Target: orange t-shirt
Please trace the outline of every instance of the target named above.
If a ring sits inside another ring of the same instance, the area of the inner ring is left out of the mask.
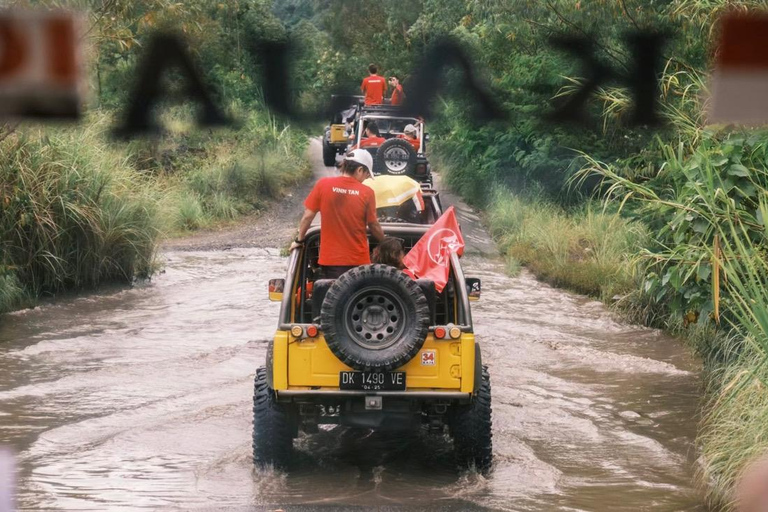
[[[407,141],[414,147],[414,148],[418,153],[420,146],[420,142],[418,138],[414,139],[409,138],[402,134],[400,134],[396,137]]]
[[[367,234],[367,225],[377,221],[374,190],[349,176],[322,178],[318,181],[304,202],[306,209],[321,213],[320,250],[318,264],[325,266],[352,266],[370,264],[370,258]]]
[[[384,93],[387,87],[385,79],[378,75],[374,74],[369,76],[364,79],[361,85],[361,91],[365,94],[364,105],[382,104]]]
[[[390,105],[401,105],[405,95],[401,84],[398,84],[393,91],[390,100]]]
[[[369,137],[361,139],[360,147],[377,147],[384,143],[386,139],[382,137],[377,137]]]
[[[378,147],[382,145],[386,140],[385,138],[381,137],[369,137],[361,139],[359,146],[356,144],[349,149],[350,151],[360,148],[374,147]]]

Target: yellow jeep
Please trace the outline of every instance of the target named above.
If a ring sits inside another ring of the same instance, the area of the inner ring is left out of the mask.
[[[473,333],[470,299],[479,297],[480,279],[465,279],[456,253],[450,257],[450,280],[439,294],[431,280],[414,280],[393,267],[377,264],[355,267],[336,280],[316,279],[320,227],[312,227],[307,233],[304,246],[291,252],[286,278],[270,280],[270,299],[282,301],[277,332],[267,351],[266,366],[257,369],[254,393],[253,462],[258,466],[289,467],[293,440],[300,430],[312,434],[322,424],[393,430],[424,428],[440,433],[447,430],[454,442],[457,463],[462,467],[473,467],[482,472],[489,471],[492,461],[490,377],[481,362],[480,348]],[[406,252],[423,236],[430,226],[382,224],[385,234],[403,239]]]

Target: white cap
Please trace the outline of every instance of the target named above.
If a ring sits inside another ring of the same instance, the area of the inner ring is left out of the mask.
[[[345,154],[345,160],[354,162],[359,164],[367,168],[370,172],[373,178],[373,160],[371,154],[367,150],[361,149],[356,149]]]
[[[417,128],[412,124],[407,124],[404,128],[404,133],[407,134],[411,133],[416,134],[417,132]]]

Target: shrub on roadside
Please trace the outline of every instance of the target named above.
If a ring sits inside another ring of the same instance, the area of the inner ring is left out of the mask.
[[[627,178],[611,166],[592,161],[588,171],[599,174],[604,180],[609,199],[621,198],[656,232],[653,241],[642,254],[644,277],[641,293],[647,306],[662,311],[665,325],[685,333],[685,338],[704,360],[708,398],[699,441],[703,457],[702,474],[706,481],[710,502],[728,505],[741,472],[755,457],[768,452],[768,291],[768,229],[765,221],[768,217],[768,173],[765,166],[768,154],[763,132],[702,132],[696,144],[660,145],[666,159],[654,178],[640,180]]]
[[[647,234],[640,224],[623,219],[617,215],[596,211],[591,204],[571,213],[545,200],[514,195],[499,186],[491,196],[488,212],[488,220],[492,236],[498,241],[501,249],[510,260],[525,265],[538,276],[554,284],[564,286],[606,300],[611,299],[614,295],[627,293],[635,287],[635,267],[632,260],[635,253],[646,242]],[[510,263],[514,269],[515,263]]]
[[[180,108],[173,109],[163,116],[163,123],[169,130],[161,141],[133,142],[127,147],[132,160],[157,177],[170,192],[172,205],[169,217],[175,220],[167,226],[169,232],[195,230],[217,221],[226,221],[263,208],[267,201],[281,197],[286,189],[308,178],[312,172],[305,154],[308,137],[287,125],[281,126],[274,117],[260,111],[243,114],[240,106],[233,105],[234,116],[240,119],[240,127],[210,131],[197,129],[192,123],[193,118],[188,110]]]
[[[45,133],[32,129],[12,134],[0,143],[0,191],[3,199],[0,214],[0,235],[4,272],[0,281],[3,311],[9,309],[24,295],[54,294],[63,290],[89,288],[108,281],[130,282],[134,277],[150,274],[158,232],[156,221],[156,199],[142,178],[125,164],[125,160],[107,148],[99,139],[100,119],[85,129],[47,129]]]

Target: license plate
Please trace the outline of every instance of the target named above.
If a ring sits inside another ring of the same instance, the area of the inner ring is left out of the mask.
[[[406,381],[405,372],[372,372],[342,371],[340,374],[339,387],[343,390],[387,391],[404,391],[406,388]]]

